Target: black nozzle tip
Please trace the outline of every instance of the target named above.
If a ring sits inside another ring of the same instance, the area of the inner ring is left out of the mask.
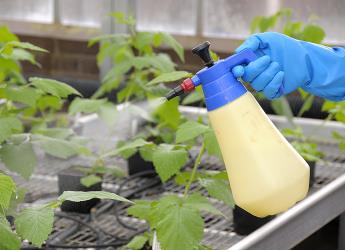
[[[178,96],[184,93],[184,91],[182,87],[183,86],[178,85],[180,86],[178,86],[173,89],[165,96],[167,100],[169,100],[173,99],[173,98]]]
[[[210,45],[210,43],[209,41],[205,41],[205,42],[199,45],[192,49],[192,53],[199,56],[203,61],[205,65],[205,66],[210,67],[214,65],[214,62],[211,57],[209,49]]]

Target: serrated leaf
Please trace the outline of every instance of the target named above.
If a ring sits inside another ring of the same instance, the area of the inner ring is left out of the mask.
[[[147,241],[148,243],[149,238],[147,236],[143,235],[136,235],[131,241],[125,245],[125,248],[128,248],[134,250],[139,250],[143,249],[144,246]]]
[[[150,216],[152,209],[151,205],[152,201],[144,200],[134,200],[135,204],[131,206],[127,209],[127,212],[128,214],[136,217],[143,220],[150,221]]]
[[[164,103],[157,108],[155,112],[155,115],[159,117],[160,123],[165,123],[171,127],[171,128],[176,129],[180,123],[180,119],[181,115],[178,109],[179,102],[178,98],[176,98]]]
[[[44,52],[48,52],[48,51],[44,49],[30,43],[26,42],[15,41],[11,41],[7,43],[6,42],[5,47],[7,46],[19,48],[31,50],[35,51]]]
[[[220,148],[216,137],[213,130],[210,130],[204,134],[204,139],[205,147],[209,155],[213,155],[219,158],[220,159],[222,159],[222,156]]]
[[[125,198],[120,196],[113,193],[102,191],[92,191],[88,192],[76,191],[64,191],[63,194],[58,197],[58,200],[62,202],[66,200],[76,202],[86,201],[92,199],[96,198],[101,199],[107,199],[125,202],[132,203],[134,203],[133,202]]]
[[[60,98],[53,96],[42,96],[38,99],[37,103],[37,107],[41,110],[51,109],[56,110],[60,110],[63,104],[63,102]]]
[[[213,197],[223,202],[233,208],[235,204],[233,198],[229,185],[229,183],[221,179],[211,178],[201,178],[200,180],[200,184],[204,187],[205,187],[211,197]]]
[[[161,199],[152,211],[156,216],[154,223],[156,230],[159,243],[164,250],[190,250],[197,247],[203,236],[203,231],[204,223],[200,215],[199,211],[184,204],[182,199],[174,195],[166,196]]]
[[[23,178],[28,179],[31,175],[37,164],[36,156],[31,143],[27,142],[28,143],[23,143],[18,145],[10,144],[5,144],[0,150],[0,156],[1,160],[9,170],[13,171],[21,175]]]
[[[80,112],[83,113],[94,113],[98,112],[101,106],[106,103],[106,100],[104,99],[94,100],[96,99],[87,99],[77,98],[75,99],[74,99],[70,106],[68,110],[69,114],[73,115]]]
[[[129,150],[134,152],[135,153],[137,148],[150,144],[150,143],[141,138],[138,138],[133,141],[125,142],[119,142],[116,149],[114,150],[112,150],[103,155],[103,157],[109,157],[124,153]],[[129,157],[131,154],[128,156]]]
[[[146,84],[149,86],[155,85],[161,83],[169,82],[173,82],[181,79],[191,77],[192,75],[191,73],[184,71],[172,71],[174,72],[170,72],[161,74]]]
[[[28,51],[27,50],[16,48],[18,49],[13,49],[12,54],[10,56],[11,59],[18,61],[28,61],[32,64],[35,65],[40,66],[40,65],[35,59],[34,55]]]
[[[72,129],[68,128],[43,128],[35,130],[34,129],[34,133],[37,134],[41,134],[45,136],[50,137],[61,139],[65,139],[73,135],[74,133],[74,131]]]
[[[14,182],[11,177],[0,173],[0,216],[9,208],[12,193],[14,193],[16,189],[16,186]]]
[[[184,62],[184,50],[181,44],[178,43],[170,34],[165,32],[161,32],[162,41],[173,49],[176,53],[181,61]]]
[[[193,139],[209,131],[210,129],[209,127],[200,123],[193,121],[187,121],[179,126],[177,131],[176,134],[176,143],[179,143]]]
[[[16,232],[20,235],[22,239],[26,239],[34,245],[40,247],[46,239],[47,239],[53,228],[54,214],[53,209],[45,207],[41,207],[39,208],[27,208],[21,211],[18,215],[15,220]]]
[[[0,249],[3,250],[19,250],[20,248],[21,242],[17,235],[12,231],[10,226],[8,222],[5,217],[0,216]],[[1,31],[0,33],[1,35]]]
[[[160,145],[155,151],[152,158],[154,166],[158,174],[163,182],[167,181],[168,179],[180,171],[181,168],[187,163],[188,159],[188,152],[184,149],[176,149],[172,148],[170,149],[167,147]]]
[[[102,180],[102,178],[96,175],[92,174],[81,178],[80,180],[81,184],[85,186],[86,187],[90,187],[97,183],[101,182]]]
[[[185,205],[186,206],[199,211],[203,211],[218,215],[222,215],[222,214],[218,209],[213,206],[207,198],[203,196],[199,193],[194,193],[190,195],[186,198]]]
[[[39,95],[35,89],[28,87],[23,87],[21,88],[5,88],[4,90],[5,98],[13,101],[18,102],[29,105],[30,106],[35,106],[36,104],[36,102],[40,95]]]
[[[34,142],[38,144],[47,154],[60,158],[65,159],[67,159],[80,153],[87,154],[89,154],[89,150],[85,147],[84,146],[74,142],[56,138],[40,135],[36,135],[34,138]]]
[[[29,77],[30,84],[31,84],[45,93],[47,93],[60,98],[65,98],[72,94],[80,96],[82,96],[79,92],[67,84],[59,81],[45,78],[31,77],[30,79]]]
[[[9,138],[13,133],[20,132],[22,129],[22,125],[20,120],[14,117],[0,117],[0,143]]]

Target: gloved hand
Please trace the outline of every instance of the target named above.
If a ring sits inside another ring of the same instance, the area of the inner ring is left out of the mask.
[[[289,93],[300,87],[306,91],[318,96],[335,101],[345,100],[345,48],[338,47],[332,48],[307,42],[294,39],[282,34],[273,32],[267,32],[250,36],[241,46],[236,49],[237,53],[247,48],[251,49],[260,57],[246,66],[237,66],[232,69],[233,74],[238,78],[241,77],[244,81],[249,82],[256,91],[262,91],[268,99],[273,99]]]

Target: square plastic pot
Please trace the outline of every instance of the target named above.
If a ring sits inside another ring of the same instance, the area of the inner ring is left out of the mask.
[[[102,182],[97,183],[89,187],[84,186],[80,182],[81,178],[85,176],[84,172],[80,170],[81,166],[73,166],[69,168],[64,170],[63,170],[58,173],[58,182],[59,194],[61,194],[65,191],[102,191]],[[91,208],[95,206],[101,200],[97,199],[91,199],[91,200],[79,202],[64,201],[61,207],[61,210],[67,212],[90,213]]]
[[[129,157],[127,161],[128,163],[128,173],[130,176],[136,174],[138,174],[142,172],[151,171],[156,171],[152,162],[145,161],[141,156],[139,152],[137,152],[130,157]],[[153,174],[148,174],[144,176],[151,177],[156,176],[156,173],[151,173]]]
[[[235,205],[235,208],[231,211],[233,211],[233,220],[234,230],[237,234],[242,235],[247,235],[251,233],[265,224],[273,219],[276,216],[268,216],[263,218],[259,218],[253,215],[252,215],[239,207]]]

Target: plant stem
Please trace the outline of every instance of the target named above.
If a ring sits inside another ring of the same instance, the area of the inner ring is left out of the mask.
[[[204,154],[205,150],[205,143],[203,142],[200,149],[197,157],[194,163],[193,170],[192,168],[192,173],[190,179],[189,179],[184,191],[184,196],[185,198],[190,189],[192,183],[195,177],[197,170],[197,169],[200,164],[202,155]]]

